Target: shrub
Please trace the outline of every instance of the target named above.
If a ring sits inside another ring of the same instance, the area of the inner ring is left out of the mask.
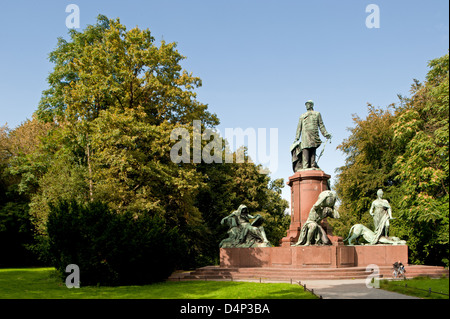
[[[33,238],[32,225],[30,219],[28,205],[27,203],[18,201],[20,202],[7,202],[3,207],[0,203],[0,243],[1,248],[0,255],[0,267],[19,267],[40,265],[39,264],[36,257],[28,247],[33,244]]]
[[[106,204],[99,202],[93,202],[85,205],[75,202],[61,201],[58,205],[51,206],[47,224],[48,240],[48,252],[54,265],[58,269],[62,276],[66,278],[65,267],[70,264],[77,264],[80,269],[80,280],[82,285],[112,285],[145,284],[166,279],[174,270],[177,262],[183,254],[184,248],[184,243],[180,238],[177,229],[169,229],[161,218],[145,213],[138,216],[128,213],[117,214],[109,209]]]

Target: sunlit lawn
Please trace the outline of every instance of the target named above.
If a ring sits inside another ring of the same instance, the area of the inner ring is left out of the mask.
[[[407,280],[393,281],[389,281],[385,280],[381,281],[380,288],[387,290],[418,297],[428,299],[449,299],[449,278],[434,279],[421,277],[423,278],[416,278]],[[431,288],[432,294],[428,292],[429,288]],[[437,293],[432,293],[434,292],[439,292]]]
[[[163,282],[150,285],[134,286],[102,287],[82,287],[82,273],[81,276],[81,288],[67,288],[58,276],[54,268],[26,268],[22,269],[0,269],[0,299],[129,299],[317,299],[313,294],[304,291],[303,287],[287,283],[269,283],[196,281],[174,282]]]

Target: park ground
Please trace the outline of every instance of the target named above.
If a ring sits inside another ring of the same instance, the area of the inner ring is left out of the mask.
[[[103,287],[89,286],[83,287],[81,278],[81,288],[68,289],[54,268],[17,268],[13,269],[0,269],[0,299],[317,299],[317,297],[304,289],[300,286],[287,283],[269,283],[233,282],[199,281],[169,282],[162,282],[149,285],[131,286]]]
[[[10,268],[8,269],[0,269],[0,299],[318,299],[315,295],[306,290],[301,286],[295,284],[285,283],[225,282],[227,281],[198,281],[164,282],[149,285],[108,287],[104,286],[87,286],[79,289],[75,288],[68,289],[54,268]],[[381,289],[392,291],[425,299],[449,299],[449,278],[438,279],[422,278],[417,278],[412,280],[402,281],[381,281]]]

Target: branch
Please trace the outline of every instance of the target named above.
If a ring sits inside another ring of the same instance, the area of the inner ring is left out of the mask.
[[[117,95],[114,94],[115,99],[116,98],[120,105],[122,109],[123,111],[124,109],[124,108],[120,99]]]

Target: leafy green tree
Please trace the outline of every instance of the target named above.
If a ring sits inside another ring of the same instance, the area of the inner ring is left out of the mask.
[[[185,58],[176,49],[176,43],[166,44],[163,40],[158,48],[153,44],[155,40],[148,29],[142,31],[137,27],[127,31],[117,18],[115,21],[99,14],[97,25],[89,26],[82,32],[70,30],[71,42],[59,38],[57,48],[50,55],[50,61],[56,65],[48,80],[50,88],[44,92],[37,113],[40,119],[62,123],[67,122],[76,139],[84,150],[88,171],[90,200],[94,200],[94,174],[91,159],[96,150],[92,148],[92,121],[99,116],[101,111],[111,110],[115,114],[137,108],[146,114],[145,122],[150,125],[159,125],[165,122],[187,124],[196,119],[210,126],[218,124],[217,116],[209,113],[206,105],[199,103],[193,90],[201,85],[201,80],[181,68],[180,61]]]
[[[27,120],[13,130],[3,126],[3,128],[0,140],[1,157],[1,161],[6,167],[5,173],[9,174],[10,178],[14,179],[13,183],[17,185],[19,193],[29,196],[38,188],[38,180],[46,168],[45,160],[42,159],[40,149],[41,142],[52,131],[53,123],[41,123],[34,115],[32,120]]]
[[[85,204],[80,204],[75,201],[62,201],[51,207],[48,222],[48,241],[49,253],[52,263],[61,274],[63,278],[67,275],[64,270],[68,264],[76,264],[81,268],[81,285],[116,285],[147,284],[152,282],[164,280],[172,273],[184,252],[184,244],[178,233],[177,228],[170,227],[160,218],[151,214],[143,214],[137,218],[133,213],[126,212],[118,214],[110,210],[107,205],[96,201]]]
[[[355,126],[349,130],[352,134],[337,147],[347,155],[345,165],[337,169],[338,174],[335,189],[341,201],[339,211],[342,218],[328,221],[334,228],[335,233],[346,238],[351,225],[358,223],[363,223],[372,229],[373,223],[372,219],[368,212],[372,202],[376,197],[377,189],[382,188],[388,200],[392,201],[391,194],[396,188],[395,173],[393,165],[397,154],[392,142],[393,132],[392,125],[396,117],[389,108],[385,110],[369,105],[367,118],[362,119],[356,115],[352,116]],[[390,230],[395,231],[395,222],[392,229]]]
[[[411,257],[413,262],[423,262],[431,264],[444,263],[448,265],[449,245],[449,138],[449,54],[429,62],[430,71],[428,73],[424,85],[416,81],[411,90],[412,96],[399,111],[399,115],[393,125],[394,133],[394,141],[402,154],[396,158],[394,167],[398,173],[396,180],[400,183],[398,212],[401,219],[405,224],[405,231],[411,250]]]
[[[57,48],[50,55],[50,61],[56,64],[48,79],[50,88],[44,92],[37,113],[41,119],[51,121],[55,118],[73,121],[88,121],[97,117],[101,111],[114,107],[122,110],[141,107],[147,115],[150,124],[158,125],[165,121],[172,123],[191,123],[195,118],[210,126],[218,124],[217,116],[207,111],[207,105],[199,103],[193,90],[201,85],[201,80],[181,68],[180,63],[185,58],[176,49],[176,44],[162,41],[159,47],[154,45],[154,40],[149,29],[141,30],[137,27],[127,31],[117,18],[115,21],[99,14],[97,24],[89,26],[82,32],[70,30],[71,42],[59,38]]]
[[[95,152],[92,157],[96,194],[96,198],[109,202],[115,210],[120,210],[125,208],[132,211],[149,210],[164,212],[178,212],[188,220],[187,216],[195,217],[198,213],[193,206],[193,200],[202,178],[193,165],[179,165],[172,162],[170,158],[170,133],[175,126],[165,122],[159,125],[147,124],[145,111],[137,108],[118,112],[105,111],[93,122],[92,145]]]
[[[200,190],[196,200],[196,205],[202,213],[203,218],[208,227],[210,236],[203,244],[206,256],[214,259],[209,262],[218,262],[218,248],[220,241],[227,237],[228,226],[220,224],[221,220],[239,207],[242,203],[248,207],[252,215],[259,213],[265,218],[264,226],[269,241],[274,245],[278,245],[281,239],[285,235],[290,223],[290,217],[284,213],[288,207],[288,202],[281,197],[281,190],[284,186],[284,179],[271,180],[268,175],[258,174],[261,167],[250,162],[246,151],[244,148],[244,163],[235,163],[236,153],[233,153],[234,163],[200,164],[197,169],[205,175],[204,186]]]
[[[372,222],[368,212],[370,202],[376,198],[375,194],[378,188],[383,188],[386,197],[390,202],[396,219],[392,221],[391,234],[406,239],[410,249],[410,262],[417,263],[448,265],[449,245],[448,231],[449,227],[448,215],[449,207],[449,110],[448,54],[429,62],[430,69],[423,84],[415,80],[411,90],[411,98],[400,97],[400,106],[392,105],[386,110],[369,107],[369,115],[363,120],[354,116],[355,127],[350,129],[351,134],[339,147],[347,156],[345,165],[338,169],[338,181],[335,187],[342,202],[340,209],[342,219],[329,221],[341,236],[346,236],[349,229],[354,223],[362,223],[370,227]]]
[[[27,148],[27,152],[21,152],[9,158],[7,172],[15,179],[15,183],[18,194],[24,197],[30,209],[30,214],[38,234],[45,234],[45,223],[49,209],[49,204],[55,204],[58,200],[75,198],[81,200],[88,200],[87,169],[83,161],[84,157],[79,155],[84,153],[82,149],[75,147],[76,143],[68,135],[69,131],[60,126],[55,126],[51,123],[44,123],[34,119],[40,125],[48,126],[46,131],[39,135],[31,134],[35,137],[33,147]]]
[[[0,267],[6,267],[34,265],[40,264],[36,256],[29,248],[34,245],[32,221],[29,214],[29,208],[30,194],[22,190],[33,189],[37,183],[37,176],[39,173],[38,165],[24,165],[24,171],[23,178],[14,173],[14,167],[12,163],[20,160],[27,164],[27,160],[36,149],[41,138],[45,136],[51,125],[40,123],[34,118],[24,122],[14,130],[9,129],[6,125],[0,128],[0,241],[2,244],[2,252],[0,255]]]
[[[281,197],[282,188],[285,187],[284,179],[280,178],[281,179],[270,180],[265,189],[266,195],[266,199],[262,208],[263,212],[262,215],[265,220],[264,228],[267,236],[272,245],[277,246],[281,245],[281,239],[286,236],[286,232],[290,225],[291,220],[290,216],[286,214],[286,210],[289,206],[289,203]]]
[[[133,214],[137,219],[150,214],[162,218],[168,227],[176,227],[187,246],[183,261],[185,266],[192,267],[217,261],[218,243],[227,233],[220,225],[220,220],[244,202],[254,213],[259,212],[266,217],[268,238],[276,244],[287,220],[284,211],[288,204],[280,196],[281,181],[271,181],[268,176],[259,174],[259,167],[251,163],[172,163],[170,156],[172,131],[176,128],[186,128],[193,142],[193,120],[200,120],[202,129],[215,127],[219,122],[215,114],[208,113],[207,106],[196,100],[195,89],[201,86],[201,80],[181,68],[180,62],[185,58],[176,49],[176,44],[163,42],[157,47],[149,30],[127,29],[118,21],[99,16],[97,23],[80,32],[71,29],[69,40],[59,39],[57,47],[49,56],[55,67],[48,78],[49,89],[44,91],[36,113],[40,125],[49,125],[44,135],[35,140],[28,154],[13,154],[7,160],[11,174],[15,178],[19,192],[25,194],[28,200],[32,219],[35,224],[42,251],[46,251],[47,223],[50,209],[63,200],[80,203],[99,202],[107,203],[113,211],[124,214]],[[203,147],[208,141],[202,141]]]

